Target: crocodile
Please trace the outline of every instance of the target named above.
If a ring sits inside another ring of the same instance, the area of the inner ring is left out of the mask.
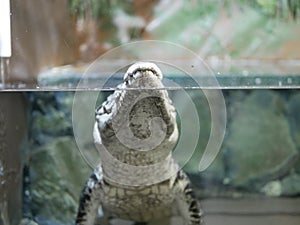
[[[179,167],[171,155],[178,139],[178,130],[176,120],[176,111],[162,82],[163,76],[161,71],[156,64],[149,62],[137,62],[130,66],[124,76],[124,82],[118,85],[114,93],[108,97],[106,101],[96,109],[95,122],[93,133],[95,145],[99,152],[101,162],[94,171],[83,189],[79,203],[79,207],[76,220],[76,225],[89,225],[98,224],[102,225],[123,224],[148,225],[152,224],[159,225],[203,225],[203,212],[191,186],[189,178]]]

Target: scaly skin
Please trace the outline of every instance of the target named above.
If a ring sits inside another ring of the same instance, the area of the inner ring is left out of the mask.
[[[203,225],[202,214],[199,203],[195,198],[188,178],[174,161],[171,154],[178,138],[178,133],[176,121],[176,112],[161,81],[162,74],[159,68],[153,63],[140,62],[133,65],[129,68],[124,77],[124,83],[118,86],[117,90],[96,110],[96,122],[94,128],[94,138],[96,146],[99,151],[101,162],[88,181],[82,193],[80,204],[76,221],[76,225],[92,225],[96,223],[100,206],[104,214],[100,221],[99,225],[109,225],[114,218],[118,218],[132,221],[138,224],[156,224],[169,225],[173,224],[188,225]]]

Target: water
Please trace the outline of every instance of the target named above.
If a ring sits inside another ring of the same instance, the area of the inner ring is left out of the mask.
[[[298,224],[300,217],[299,198],[300,194],[299,139],[300,106],[299,77],[294,71],[283,76],[276,74],[256,74],[251,70],[244,70],[240,75],[217,72],[214,77],[204,74],[190,76],[176,69],[164,75],[164,84],[177,111],[177,122],[180,134],[179,142],[174,150],[173,155],[182,168],[188,173],[194,186],[197,197],[201,199],[206,215],[205,219],[208,224],[264,224],[266,219],[274,224]],[[0,209],[1,223],[5,225],[18,224],[22,217],[25,224],[30,218],[39,224],[72,224],[77,210],[80,193],[87,179],[99,161],[99,155],[94,146],[92,129],[94,124],[94,111],[116,88],[117,84],[121,83],[125,68],[121,69],[110,76],[101,76],[91,73],[83,73],[81,69],[68,66],[47,71],[40,75],[37,86],[18,83],[6,83],[0,94],[0,144],[1,165],[0,169],[1,187]]]
[[[300,217],[299,200],[300,190],[299,143],[300,131],[298,125],[300,121],[300,81],[298,62],[286,61],[285,72],[283,76],[281,69],[272,64],[253,64],[249,66],[238,63],[239,67],[223,65],[211,69],[202,62],[198,64],[193,61],[172,62],[174,64],[157,62],[164,74],[164,85],[177,111],[177,120],[180,136],[173,154],[177,162],[189,175],[195,188],[196,195],[202,202],[206,215],[207,224],[263,224],[266,217],[274,224],[278,221],[287,224],[298,224]],[[36,84],[28,84],[20,82],[2,82],[0,112],[1,194],[0,204],[1,212],[1,223],[5,225],[18,224],[21,218],[27,218],[22,223],[27,223],[29,219],[41,224],[73,224],[82,187],[99,161],[99,155],[94,146],[93,129],[95,118],[95,110],[123,81],[123,75],[129,66],[128,61],[109,61],[101,60],[89,66],[76,67],[68,66],[50,69],[41,73]]]
[[[299,126],[300,120],[300,70],[299,57],[299,33],[296,1],[277,1],[276,6],[259,2],[254,8],[243,1],[218,1],[184,1],[180,0],[140,1],[34,1],[13,0],[11,4],[12,14],[6,13],[8,20],[12,19],[12,58],[0,58],[0,225],[18,225],[23,217],[22,224],[59,225],[73,224],[81,190],[100,157],[94,146],[92,128],[94,124],[94,110],[122,81],[126,66],[135,61],[148,60],[157,62],[165,75],[164,84],[177,109],[180,138],[174,153],[175,158],[189,175],[205,211],[206,224],[241,224],[276,224],[298,225],[300,220],[300,165],[299,156],[300,134]],[[99,55],[98,64],[52,68],[56,65],[73,64],[77,62],[93,62]],[[10,35],[6,35],[7,44],[1,46],[9,50],[5,57],[11,56]],[[194,59],[196,55],[206,58],[206,62]],[[0,29],[0,35],[6,33],[3,28],[9,28],[7,24]],[[269,15],[271,7],[275,7],[274,12]]]

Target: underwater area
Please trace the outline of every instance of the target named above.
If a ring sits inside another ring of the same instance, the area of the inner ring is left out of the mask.
[[[300,5],[299,0],[188,0],[52,0],[3,0],[0,4],[0,15],[4,17],[0,22],[0,225],[74,225],[82,191],[92,173],[102,159],[95,145],[94,126],[100,106],[114,92],[132,93],[139,91],[147,97],[154,97],[157,90],[166,91],[176,110],[175,123],[179,133],[175,146],[171,148],[174,159],[190,179],[195,196],[203,207],[205,225],[246,225],[251,224],[296,225],[300,223]],[[151,62],[157,65],[163,74],[162,85],[157,88],[152,86],[130,88],[118,85],[127,83],[126,72],[135,62]],[[112,220],[111,225],[134,225],[134,223]],[[150,132],[157,133],[152,117],[149,126]],[[137,101],[124,103],[134,106],[143,104]],[[173,221],[170,225],[184,225],[189,224]],[[141,178],[151,179],[151,173]],[[142,121],[147,119],[136,117]]]

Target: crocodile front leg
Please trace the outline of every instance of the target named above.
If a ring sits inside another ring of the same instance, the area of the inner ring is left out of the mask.
[[[183,224],[192,225],[204,225],[203,216],[203,212],[200,205],[199,201],[197,199],[191,186],[191,183],[189,179],[185,173],[182,170],[178,172],[177,177],[174,184],[175,189],[179,190],[179,194],[177,197],[177,201],[179,214],[183,217],[186,222]]]
[[[76,225],[93,225],[95,224],[98,217],[98,211],[100,206],[101,208],[100,202],[101,204],[100,199],[98,195],[97,194],[102,187],[102,172],[100,167],[94,171],[94,172],[89,179],[83,190],[81,195],[79,207],[76,219]],[[108,221],[103,223],[103,225],[109,225]]]
[[[190,186],[191,185],[188,185],[185,190],[184,192],[187,205],[188,205],[188,211],[189,211],[188,215],[189,225],[204,225],[203,216],[203,212],[200,206],[200,204],[199,202],[196,198],[193,191]]]

